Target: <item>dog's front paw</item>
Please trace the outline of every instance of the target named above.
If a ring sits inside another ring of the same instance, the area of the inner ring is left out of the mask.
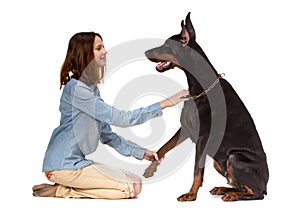
[[[181,202],[190,201],[195,201],[197,197],[197,194],[193,192],[190,192],[186,193],[177,198],[177,200]]]
[[[159,165],[159,161],[153,161],[146,169],[143,175],[145,178],[152,177],[154,174],[155,171],[156,173],[157,167]]]

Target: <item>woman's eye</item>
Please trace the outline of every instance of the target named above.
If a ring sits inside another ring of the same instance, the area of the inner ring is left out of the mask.
[[[98,52],[99,51],[103,48],[104,48],[104,46],[100,46],[95,48]]]

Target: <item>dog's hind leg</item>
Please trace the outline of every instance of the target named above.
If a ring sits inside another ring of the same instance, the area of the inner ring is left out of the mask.
[[[227,161],[227,169],[226,176],[228,183],[234,188],[231,190],[227,190],[223,196],[222,195],[222,200],[225,201],[250,200],[256,200],[264,198],[264,192],[265,188],[264,183],[262,180],[260,172],[251,165],[251,161],[246,157],[242,155],[236,154],[231,154]]]
[[[180,128],[170,140],[157,151],[158,156],[159,160],[157,162],[156,160],[152,161],[152,162],[145,171],[143,175],[146,178],[153,176],[156,171],[160,161],[165,155],[168,152],[181,143],[188,138],[188,136],[184,130]]]
[[[215,187],[209,191],[213,195],[223,195],[227,193],[228,192],[235,192],[236,190],[234,188],[230,187],[231,188],[227,187],[219,186],[221,187]],[[215,161],[214,161],[213,165],[217,172],[223,176],[224,177],[226,177],[226,173],[222,170],[221,166]]]

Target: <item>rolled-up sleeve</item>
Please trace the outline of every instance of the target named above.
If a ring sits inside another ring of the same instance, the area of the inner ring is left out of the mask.
[[[112,131],[110,125],[103,123],[102,126],[101,132],[100,139],[103,144],[106,144],[113,148],[121,154],[125,156],[132,156],[138,159],[142,160],[144,156],[146,149],[141,147],[138,145],[130,141],[123,138]]]
[[[129,127],[134,125],[138,125],[146,121],[158,116],[162,116],[162,109],[160,103],[158,102],[147,107],[141,108],[136,109],[131,111],[125,111],[119,110],[114,107],[107,104],[102,100],[100,96],[97,96],[90,91],[89,88],[81,85],[77,85],[74,92],[73,101],[72,105],[76,108],[94,118],[99,121],[103,122],[107,124],[116,126],[121,127]]]

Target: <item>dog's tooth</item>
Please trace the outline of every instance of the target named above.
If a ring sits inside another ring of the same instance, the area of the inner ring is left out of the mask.
[[[164,67],[168,66],[171,62],[169,61],[165,61],[163,65]]]

